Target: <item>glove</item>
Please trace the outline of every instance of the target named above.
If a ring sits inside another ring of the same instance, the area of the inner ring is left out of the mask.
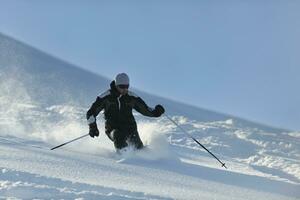
[[[165,111],[163,107],[164,106],[158,105],[156,105],[154,110],[153,113],[155,117],[160,117]]]
[[[99,135],[99,130],[98,130],[96,122],[89,124],[89,135],[94,138],[95,136],[98,137]]]

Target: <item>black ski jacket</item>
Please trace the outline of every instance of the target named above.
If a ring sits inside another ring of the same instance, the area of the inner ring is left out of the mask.
[[[137,127],[135,119],[132,113],[132,109],[134,109],[143,115],[151,117],[155,117],[154,111],[152,108],[148,107],[146,103],[139,97],[130,91],[125,95],[121,95],[116,88],[115,81],[112,81],[110,85],[110,89],[105,92],[97,97],[95,102],[93,103],[91,107],[87,112],[86,117],[89,122],[90,117],[96,118],[100,111],[104,109],[105,126],[107,135],[111,130],[116,129],[127,131],[136,131]]]

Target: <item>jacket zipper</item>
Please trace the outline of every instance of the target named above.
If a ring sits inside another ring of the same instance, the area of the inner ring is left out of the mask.
[[[117,98],[118,102],[118,107],[120,112],[121,106],[120,98],[123,96],[121,95]]]

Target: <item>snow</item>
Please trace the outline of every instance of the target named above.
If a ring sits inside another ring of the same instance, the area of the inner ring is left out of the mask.
[[[165,105],[168,114],[172,119],[226,163],[227,169],[222,168],[216,160],[177,127],[167,117],[155,118],[148,118],[135,113],[141,138],[147,147],[139,152],[129,148],[120,155],[116,154],[111,142],[104,134],[104,122],[100,114],[97,120],[100,133],[98,138],[87,137],[58,149],[51,151],[52,147],[87,133],[87,126],[85,118],[85,112],[98,93],[107,89],[109,81],[101,77],[79,69],[69,64],[49,56],[0,34],[0,88],[1,92],[0,101],[0,199],[219,199],[300,199],[300,133],[265,126],[231,116],[209,111],[147,94],[140,91],[135,91],[151,105],[158,103]]]
[[[171,198],[182,199],[196,199],[200,197],[207,199],[241,199],[245,195],[250,197],[245,199],[263,198],[278,199],[287,199],[289,198],[264,192],[260,192],[255,183],[260,183],[265,185],[267,190],[271,183],[273,187],[282,190],[281,187],[286,187],[282,193],[286,193],[293,192],[297,194],[296,187],[290,187],[288,183],[272,181],[262,178],[239,174],[214,168],[209,168],[198,165],[194,165],[170,159],[154,160],[144,159],[140,157],[127,160],[121,163],[116,162],[114,158],[79,153],[65,150],[55,151],[50,151],[46,148],[38,149],[40,148],[31,147],[26,144],[23,146],[10,143],[5,144],[1,143],[1,160],[6,162],[1,165],[10,170],[1,176],[2,184],[1,191],[14,193],[17,190],[30,190],[45,195],[49,192],[49,196],[44,196],[42,198],[53,197],[54,191],[42,191],[51,189],[60,190],[56,197],[62,197],[59,195],[66,195],[65,191],[75,190],[79,193],[72,193],[78,197],[90,199],[94,196],[88,196],[80,195],[83,191],[88,190],[96,191],[101,195],[113,192],[118,196],[122,196],[126,194],[133,199],[143,198],[148,199],[154,198],[159,199]],[[27,198],[32,198],[36,193],[28,194]],[[18,198],[26,196],[22,193]],[[75,196],[64,196],[73,198]],[[226,196],[223,195],[226,190]]]

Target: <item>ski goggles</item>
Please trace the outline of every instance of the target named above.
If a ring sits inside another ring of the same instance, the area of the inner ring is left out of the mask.
[[[121,89],[128,89],[129,87],[129,85],[120,85],[116,86],[119,87]]]

